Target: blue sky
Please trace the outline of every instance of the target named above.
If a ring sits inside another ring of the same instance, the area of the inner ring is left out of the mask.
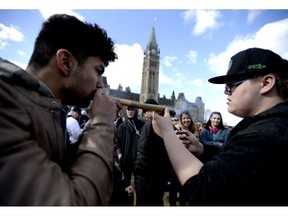
[[[288,59],[288,7],[279,7],[287,10],[275,10],[267,8],[261,9],[239,9],[235,8],[223,9],[212,8],[207,10],[196,8],[191,10],[183,9],[170,9],[168,4],[167,10],[158,8],[145,10],[137,8],[103,9],[77,9],[77,7],[57,6],[52,5],[44,9],[26,6],[16,9],[9,6],[4,10],[0,10],[0,57],[7,59],[25,68],[33,49],[33,44],[43,21],[55,13],[66,13],[77,16],[81,20],[98,24],[107,31],[108,35],[114,40],[117,50],[118,60],[107,67],[104,76],[106,76],[111,88],[116,89],[120,83],[125,88],[129,86],[133,92],[140,93],[141,83],[141,76],[144,53],[153,27],[155,27],[156,38],[160,51],[160,68],[159,89],[160,97],[170,97],[174,90],[177,98],[179,93],[184,93],[187,100],[194,103],[196,96],[201,96],[208,114],[212,111],[218,111],[222,113],[224,122],[233,126],[241,120],[227,112],[226,97],[223,92],[224,85],[210,84],[207,80],[213,76],[225,74],[228,67],[228,63],[231,56],[244,49],[251,47],[259,47],[273,50],[284,58]]]

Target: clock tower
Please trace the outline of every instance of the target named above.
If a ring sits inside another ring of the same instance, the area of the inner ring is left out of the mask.
[[[144,103],[148,98],[152,98],[158,101],[158,96],[159,74],[159,70],[160,50],[158,49],[158,45],[156,41],[155,30],[153,26],[149,41],[146,47],[144,54],[143,66],[142,73],[141,92],[140,95],[139,102]]]

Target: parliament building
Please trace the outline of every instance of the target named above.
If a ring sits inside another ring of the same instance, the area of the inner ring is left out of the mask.
[[[196,97],[195,102],[189,102],[185,97],[184,93],[180,93],[176,99],[174,90],[170,98],[166,98],[165,95],[161,98],[158,91],[159,83],[159,74],[160,54],[160,50],[156,41],[155,29],[153,27],[144,55],[142,74],[141,89],[140,94],[131,92],[130,88],[126,87],[124,91],[120,83],[117,89],[110,89],[108,82],[106,77],[103,76],[104,86],[109,95],[116,97],[130,100],[138,102],[143,103],[146,99],[151,98],[155,99],[161,105],[167,106],[175,111],[177,117],[183,110],[188,110],[192,117],[195,122],[199,122],[203,123],[205,121],[204,117],[205,113],[205,105],[203,102],[201,97]],[[142,112],[138,113],[142,115]]]

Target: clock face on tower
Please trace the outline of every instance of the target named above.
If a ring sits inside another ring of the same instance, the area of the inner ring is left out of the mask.
[[[152,55],[156,55],[156,50],[154,49],[152,49],[151,52]]]

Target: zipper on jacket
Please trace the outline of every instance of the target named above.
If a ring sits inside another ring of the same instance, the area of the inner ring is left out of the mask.
[[[54,144],[55,154],[56,152],[55,156],[56,155],[55,159],[58,164],[62,166],[62,158],[60,154],[60,148],[58,136],[59,135],[57,129],[57,123],[56,125],[57,119],[57,115],[55,111],[57,108],[57,102],[53,100],[51,103],[52,105],[51,114],[52,112],[52,118],[54,129],[56,135],[56,139],[55,143],[52,143],[53,146]]]

